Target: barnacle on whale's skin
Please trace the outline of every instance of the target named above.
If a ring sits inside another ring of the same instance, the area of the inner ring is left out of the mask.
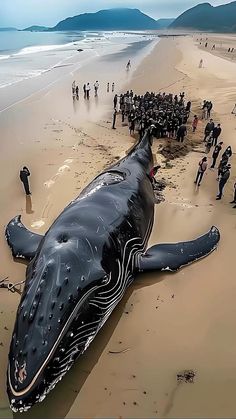
[[[27,410],[35,404],[44,400],[46,396],[64,376],[78,358],[84,353],[121,299],[138,272],[157,270],[175,271],[181,267],[205,256],[214,250],[219,240],[219,231],[213,228],[206,234],[193,241],[174,244],[160,244],[147,249],[148,241],[152,231],[154,219],[154,196],[152,184],[148,175],[153,165],[150,134],[148,131],[141,141],[131,150],[127,156],[94,179],[75,200],[70,203],[55,221],[44,236],[32,233],[24,227],[19,216],[14,218],[7,226],[6,237],[14,257],[23,257],[29,262],[26,272],[25,288],[18,309],[10,348],[7,378],[7,389],[11,408],[14,412]]]

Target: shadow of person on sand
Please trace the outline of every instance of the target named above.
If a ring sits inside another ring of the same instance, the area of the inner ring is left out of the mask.
[[[73,405],[79,393],[90,374],[97,363],[112,336],[117,325],[124,311],[126,305],[133,292],[139,289],[156,284],[162,281],[165,276],[166,275],[154,273],[138,275],[131,286],[127,290],[125,295],[122,300],[94,340],[87,351],[76,362],[68,373],[63,378],[61,382],[57,385],[55,389],[51,391],[45,400],[41,403],[35,406],[27,412],[20,415],[21,419],[39,419],[43,418],[52,419],[56,417],[60,419],[65,418]],[[19,414],[13,414],[14,419],[19,419]]]
[[[26,195],[26,213],[28,214],[32,214],[35,212],[32,209],[32,200],[30,195]]]

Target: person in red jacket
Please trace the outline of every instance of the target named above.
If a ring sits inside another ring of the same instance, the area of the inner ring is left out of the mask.
[[[161,166],[160,165],[154,166],[151,170],[149,174],[149,177],[153,185],[154,188],[157,183],[156,178],[155,180],[155,175],[156,175],[158,170],[159,170]]]

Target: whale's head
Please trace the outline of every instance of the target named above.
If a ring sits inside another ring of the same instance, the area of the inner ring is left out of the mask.
[[[99,252],[98,248],[91,245],[88,239],[79,241],[62,236],[56,245],[46,239],[27,269],[25,287],[18,310],[10,349],[7,376],[7,387],[10,404],[13,411],[26,411],[36,403],[42,401],[50,391],[70,368],[77,357],[84,352],[97,333],[104,321],[102,314],[93,300],[98,293],[106,288],[111,278],[110,274],[105,272],[101,265],[101,258],[95,257]]]

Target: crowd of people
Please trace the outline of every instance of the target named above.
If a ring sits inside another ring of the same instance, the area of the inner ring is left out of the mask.
[[[178,96],[170,93],[159,93],[147,92],[143,95],[137,95],[131,90],[119,96],[115,94],[113,103],[114,107],[113,122],[112,128],[115,129],[115,125],[118,111],[122,114],[122,123],[127,119],[131,136],[138,131],[140,139],[144,134],[145,130],[152,126],[153,135],[157,138],[164,138],[175,139],[182,143],[187,134],[187,122],[190,117],[191,109],[191,102],[185,100],[185,93],[181,92]],[[209,154],[212,150],[210,170],[214,170],[217,166],[217,180],[219,183],[219,190],[216,199],[221,200],[225,186],[229,179],[231,174],[231,167],[230,160],[232,156],[232,150],[230,145],[221,154],[223,146],[223,141],[220,141],[222,130],[220,123],[215,123],[211,117],[211,113],[213,108],[213,103],[209,100],[204,100],[201,109],[201,120],[208,120],[205,127],[203,140],[206,156],[203,157],[199,163],[196,178],[194,183],[199,187],[201,183],[208,166]],[[192,121],[192,130],[194,134],[197,129],[199,121],[199,117],[195,114]],[[149,175],[155,187],[155,175],[157,170],[156,166]],[[234,197],[232,203],[236,209],[236,182],[234,188]]]
[[[83,87],[83,93],[84,99],[89,100],[90,98],[91,91],[93,88],[95,98],[97,98],[100,85],[98,80],[97,79],[91,88],[91,84],[89,82],[84,84]],[[73,81],[72,86],[72,96],[73,100],[77,99],[78,101],[80,94],[80,89],[78,85],[75,81]],[[111,92],[113,92],[115,91],[115,84],[113,81],[111,85],[109,81],[107,84],[107,93],[109,93],[110,91],[110,85],[111,87]]]
[[[166,137],[171,138],[176,138],[178,142],[183,142],[187,132],[186,124],[189,118],[191,109],[191,103],[189,100],[185,105],[185,93],[181,92],[179,96],[168,93],[161,93],[147,92],[143,95],[137,95],[131,90],[119,96],[115,94],[114,101],[114,116],[119,110],[121,114],[123,123],[127,118],[129,126],[130,133],[134,135],[135,131],[139,133],[140,138],[142,137],[146,129],[151,125],[153,126],[153,133],[156,138],[162,138]]]
[[[210,169],[214,170],[217,164],[217,180],[219,183],[219,190],[216,199],[221,201],[223,194],[224,188],[229,179],[231,175],[231,167],[230,160],[233,154],[231,146],[228,146],[223,152],[219,160],[220,154],[223,148],[223,141],[218,141],[222,132],[221,124],[215,124],[212,118],[211,118],[205,127],[203,141],[207,147],[205,151],[207,155],[212,151],[211,160],[212,158]],[[199,187],[206,171],[208,166],[208,158],[206,155],[199,163],[199,165],[195,182]],[[234,185],[234,193],[233,191],[234,199],[230,203],[235,204],[233,208],[236,208],[236,182]]]

